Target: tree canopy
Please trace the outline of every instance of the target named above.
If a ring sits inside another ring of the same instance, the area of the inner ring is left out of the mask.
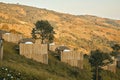
[[[95,72],[94,76],[95,80],[100,80],[98,79],[99,75],[99,71],[101,68],[101,67],[106,65],[110,63],[112,63],[113,60],[111,58],[109,54],[101,52],[100,50],[94,50],[96,51],[91,51],[91,55],[90,56],[89,61],[91,65],[94,69],[94,74]]]
[[[112,49],[116,51],[120,50],[120,45],[118,44],[116,44],[112,46]]]
[[[55,35],[54,29],[51,25],[47,20],[40,20],[42,21],[37,21],[35,24],[35,28],[33,28],[32,33],[32,37],[34,38],[41,38],[42,42],[40,43],[52,43],[54,39],[54,33]],[[37,33],[39,36],[39,37],[36,36]]]
[[[111,54],[112,56],[117,57],[120,53],[120,45],[118,44],[116,44],[111,47],[113,50]]]
[[[95,50],[97,51],[91,51],[91,53],[89,61],[91,64],[91,66],[98,66],[96,67],[101,66],[103,66],[107,64],[109,64],[104,62],[104,61],[108,60],[108,62],[111,62],[112,61],[110,55],[106,53],[101,52],[100,50]]]

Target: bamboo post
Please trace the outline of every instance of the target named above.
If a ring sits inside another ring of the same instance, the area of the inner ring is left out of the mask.
[[[3,41],[1,37],[0,42],[0,66],[2,66],[3,54]]]

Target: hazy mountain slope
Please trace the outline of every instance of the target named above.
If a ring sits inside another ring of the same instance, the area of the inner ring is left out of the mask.
[[[31,31],[34,26],[34,23],[38,20],[47,20],[54,26],[56,33],[56,37],[55,41],[59,44],[63,44],[68,45],[72,48],[77,48],[85,53],[87,53],[91,50],[98,48],[104,51],[108,51],[107,52],[111,50],[110,45],[114,44],[115,43],[120,43],[120,22],[119,20],[115,20],[103,18],[98,17],[94,16],[87,15],[75,16],[73,15],[60,13],[44,9],[42,9],[31,7],[19,5],[12,4],[8,4],[0,3],[0,28],[3,29],[12,30],[12,29],[22,33],[27,36],[30,36]]]

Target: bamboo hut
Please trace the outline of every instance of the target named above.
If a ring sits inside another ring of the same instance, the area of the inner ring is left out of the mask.
[[[3,39],[8,42],[18,43],[23,37],[23,35],[15,33],[6,32],[2,34]]]
[[[77,67],[81,69],[83,69],[83,54],[79,52],[75,51],[71,51],[68,47],[64,46],[59,46],[56,50],[60,53],[60,57],[61,61],[66,63],[72,66]]]
[[[19,45],[20,49],[20,55],[22,55],[26,57],[37,61],[45,64],[48,64],[48,49],[47,44],[41,44],[41,42],[38,38],[38,40],[27,39],[26,41],[25,39],[21,41]]]

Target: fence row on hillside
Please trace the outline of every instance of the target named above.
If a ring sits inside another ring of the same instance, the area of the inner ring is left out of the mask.
[[[45,64],[48,64],[48,48],[47,44],[41,44],[41,40],[35,40],[32,44],[28,44],[20,42],[21,39],[23,39],[23,36],[21,34],[9,33],[4,33],[3,35],[2,33],[2,38],[6,41],[15,43],[19,43],[20,55],[22,55],[26,57],[37,61]],[[61,51],[60,56],[61,60],[60,58],[61,61],[66,63],[72,66],[77,67],[81,69],[83,69],[83,54],[79,52],[73,51],[69,51],[67,52]],[[109,70],[113,72],[116,72],[116,64],[119,68],[120,66],[120,56],[116,62],[115,59],[113,64],[110,64],[106,66],[104,66],[104,69]],[[1,41],[0,43],[0,59],[4,58],[3,57],[3,47]],[[50,50],[55,51],[56,49],[59,45],[50,45]]]

